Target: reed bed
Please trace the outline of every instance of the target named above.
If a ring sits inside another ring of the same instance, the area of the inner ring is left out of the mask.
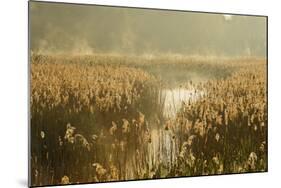
[[[267,171],[267,111],[266,66],[263,60],[246,58],[240,59],[207,59],[195,57],[128,57],[117,55],[105,55],[101,54],[84,56],[74,55],[44,55],[32,54],[31,60],[31,165],[32,185],[68,184],[73,183],[99,182],[201,175],[263,171]],[[165,95],[162,91],[175,86],[193,91],[187,99],[182,101],[182,105],[176,113],[175,117],[166,117],[164,112],[165,102]],[[192,75],[187,76],[187,70],[196,73],[196,78]],[[175,78],[178,82],[170,83],[171,78]],[[204,81],[197,78],[206,76]]]

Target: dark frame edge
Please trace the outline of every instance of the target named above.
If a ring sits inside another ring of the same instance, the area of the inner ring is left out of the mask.
[[[30,93],[31,85],[31,46],[30,42],[31,40],[30,32],[31,30],[30,26],[31,28],[30,7],[30,2],[32,1],[28,1],[28,7],[27,5],[28,13],[28,25],[27,29],[28,29],[27,33],[28,43],[28,52],[27,57],[28,61],[27,64],[28,68],[27,72],[28,74],[27,78],[28,84],[27,82],[28,90],[27,88],[28,96],[28,102],[27,106],[28,110],[28,115],[27,119],[28,123],[28,160],[28,175],[27,180],[28,187],[32,187],[31,172],[31,110],[30,101],[31,95],[30,97],[31,91]]]

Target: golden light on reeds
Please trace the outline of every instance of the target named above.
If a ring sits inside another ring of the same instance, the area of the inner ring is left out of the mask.
[[[150,59],[103,56],[41,56],[34,54],[31,65],[31,136],[37,143],[32,144],[32,178],[34,185],[57,184],[65,184],[81,182],[99,182],[123,180],[218,174],[260,171],[267,171],[267,120],[266,65],[264,60],[254,59],[238,59],[221,61],[209,60],[184,59],[180,62],[170,59]],[[187,90],[188,96],[183,99],[180,92],[176,93],[172,98],[178,97],[182,100],[175,109],[172,116],[167,117],[164,111],[165,107],[165,93],[167,89],[162,78],[148,71],[154,66],[158,68],[167,67],[171,69],[178,66],[186,70],[194,69],[206,73],[213,69],[216,73],[224,75],[221,77],[198,82],[187,80],[177,85],[175,91]]]

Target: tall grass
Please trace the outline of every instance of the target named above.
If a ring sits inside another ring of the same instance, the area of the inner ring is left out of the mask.
[[[220,61],[204,59],[184,58],[176,59],[164,57],[148,59],[138,57],[108,56],[101,55],[91,56],[52,56],[33,54],[31,65],[31,161],[32,185],[39,185],[96,182],[137,179],[245,172],[267,170],[267,120],[265,63],[257,59],[241,59]],[[170,87],[181,87],[191,91],[191,96],[182,102],[181,108],[170,117],[165,116],[165,95],[163,91]],[[205,81],[199,79],[206,74]],[[198,98],[198,92],[203,93]]]

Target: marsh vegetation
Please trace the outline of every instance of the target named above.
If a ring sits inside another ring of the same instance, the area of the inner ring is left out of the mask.
[[[33,185],[42,185],[114,181],[204,175],[249,172],[267,171],[267,105],[266,60],[257,58],[229,58],[187,57],[162,56],[150,58],[142,56],[129,56],[102,54],[92,55],[48,55],[32,54],[31,59],[31,160],[31,176]]]

